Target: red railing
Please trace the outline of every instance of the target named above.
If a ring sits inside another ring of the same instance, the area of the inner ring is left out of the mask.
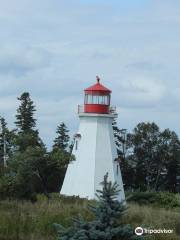
[[[117,115],[116,108],[115,106],[110,106],[109,109],[109,114],[116,115]],[[78,114],[83,113],[85,113],[84,109],[84,105],[78,105]]]

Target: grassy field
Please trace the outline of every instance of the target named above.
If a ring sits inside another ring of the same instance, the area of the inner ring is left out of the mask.
[[[89,201],[75,198],[68,199],[60,198],[56,195],[49,201],[41,195],[36,203],[11,201],[0,201],[0,240],[47,240],[56,239],[56,233],[52,223],[60,223],[65,226],[71,225],[71,218],[80,213],[89,220],[93,218],[92,214],[87,211],[87,205]],[[128,203],[129,208],[126,215],[122,218],[122,222],[130,224],[134,227],[140,226],[156,228],[165,228],[174,230],[174,234],[166,235],[154,235],[146,239],[168,240],[176,240],[180,239],[180,209],[178,208],[167,209],[148,205],[140,205],[133,203]]]

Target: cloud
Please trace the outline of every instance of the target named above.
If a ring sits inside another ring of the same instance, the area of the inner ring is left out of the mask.
[[[60,120],[66,121],[72,132],[76,131],[78,120],[76,113],[77,104],[83,103],[83,89],[94,83],[96,74],[100,75],[103,84],[112,89],[112,104],[116,105],[122,111],[119,122],[127,126],[122,126],[131,129],[136,122],[144,119],[157,120],[160,125],[175,128],[180,135],[180,128],[175,119],[179,119],[179,91],[180,87],[179,76],[179,69],[180,61],[178,53],[180,49],[179,45],[180,37],[179,27],[180,17],[180,3],[176,0],[172,1],[164,0],[156,1],[128,0],[124,2],[115,0],[110,1],[76,1],[24,0],[4,1],[0,0],[1,7],[0,11],[1,43],[0,60],[0,113],[6,117],[10,125],[13,126],[15,111],[18,104],[16,98],[24,91],[29,91],[37,107],[38,126],[45,142],[50,146],[55,133],[56,126]],[[171,117],[167,123],[166,115]]]
[[[157,63],[158,64],[151,62],[146,61],[142,61],[140,62],[136,62],[128,64],[126,65],[128,66],[126,66],[129,71],[129,69],[132,70],[147,71],[158,71],[164,67],[162,65]]]
[[[11,110],[11,111],[15,109],[17,106],[17,104],[16,97],[11,95],[12,96],[5,96],[0,98],[0,105],[1,113],[4,112]]]
[[[41,48],[31,48],[19,46],[2,46],[2,50],[0,53],[0,73],[10,75],[8,74],[15,75],[23,75],[27,73],[28,72],[33,72],[34,70],[43,68],[47,67],[50,62],[50,54],[45,50]]]
[[[124,76],[124,78],[118,82],[117,81],[115,89],[113,92],[113,100],[117,106],[129,108],[142,109],[142,111],[144,111],[143,109],[156,108],[158,105],[163,103],[167,95],[167,91],[166,87],[163,83],[163,82],[147,75],[137,75],[133,74],[135,75],[129,75],[128,78]]]

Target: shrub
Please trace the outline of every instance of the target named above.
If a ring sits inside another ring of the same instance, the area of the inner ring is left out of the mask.
[[[131,202],[135,202],[139,204],[152,204],[157,206],[166,207],[164,208],[180,207],[180,195],[168,192],[136,192],[129,195],[128,200]]]

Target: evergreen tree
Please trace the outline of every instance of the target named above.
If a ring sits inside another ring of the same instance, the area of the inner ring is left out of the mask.
[[[123,240],[140,239],[134,236],[133,231],[130,225],[126,225],[120,224],[120,220],[126,211],[126,207],[124,206],[123,202],[119,203],[117,200],[117,196],[119,191],[117,183],[113,184],[107,180],[108,176],[109,175],[105,175],[104,180],[102,183],[103,189],[97,191],[97,195],[98,199],[97,205],[93,206],[89,206],[89,211],[93,212],[95,217],[94,220],[89,222],[83,219],[81,216],[74,219],[74,226],[67,228],[65,228],[58,224],[56,224],[58,231],[58,239],[65,240],[81,240],[79,239],[88,240],[106,240],[104,239],[113,240],[119,240],[119,239]]]
[[[57,135],[57,136],[54,141],[53,149],[57,149],[56,148],[66,151],[68,146],[70,137],[69,136],[68,134],[69,130],[68,131],[67,127],[64,122],[63,122],[59,124],[56,131]]]
[[[114,119],[113,123],[112,123],[114,135],[117,150],[118,158],[117,160],[119,161],[121,171],[125,189],[128,189],[132,187],[132,183],[133,181],[132,176],[134,176],[134,170],[130,163],[129,164],[128,152],[129,138],[129,134],[126,134],[126,129],[120,129],[117,124],[116,120]]]
[[[30,95],[28,92],[24,92],[18,99],[20,101],[20,105],[18,109],[17,108],[16,121],[15,123],[18,128],[19,131],[25,133],[32,131],[33,131],[36,125],[36,120],[34,117],[34,113],[36,110],[33,102],[30,97]]]
[[[122,132],[117,125],[117,121],[114,119],[112,124],[114,135],[116,145],[118,154],[118,156],[124,157],[122,156],[125,154],[125,150],[124,148],[125,144],[125,137],[124,139],[121,133]],[[122,151],[124,150],[124,152]]]
[[[20,101],[20,105],[17,110],[16,119],[15,123],[18,129],[18,131],[15,139],[15,143],[17,150],[22,152],[24,151],[30,146],[34,147],[35,146],[40,146],[44,147],[44,145],[42,141],[39,137],[39,135],[38,130],[35,129],[36,125],[36,119],[34,118],[34,114],[36,110],[33,102],[30,97],[30,95],[28,92],[24,92],[18,99]]]

